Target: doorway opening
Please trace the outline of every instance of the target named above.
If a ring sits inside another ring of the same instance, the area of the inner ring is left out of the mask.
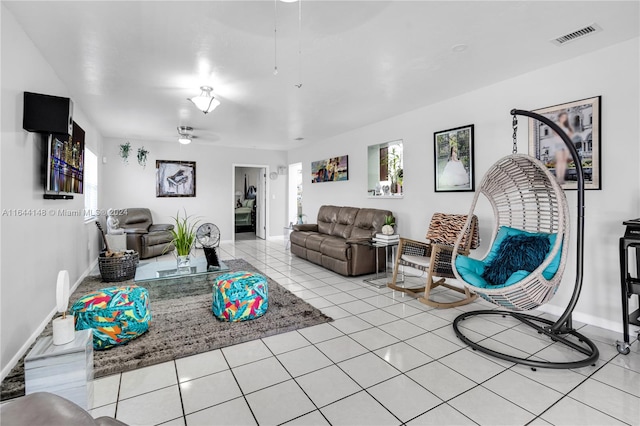
[[[245,240],[266,239],[266,211],[267,213],[266,181],[267,167],[259,165],[234,165],[233,204],[233,215],[234,241]]]
[[[302,163],[294,163],[289,165],[288,199],[289,200],[288,207],[288,211],[289,225],[299,223],[302,219],[303,210],[302,205],[303,180],[302,175]]]

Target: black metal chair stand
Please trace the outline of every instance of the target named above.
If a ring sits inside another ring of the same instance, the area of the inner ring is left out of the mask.
[[[454,320],[453,327],[456,335],[473,349],[510,362],[527,365],[533,368],[571,369],[595,364],[599,356],[599,351],[593,342],[569,326],[562,327],[560,331],[553,331],[554,322],[549,320],[518,312],[495,310],[478,310],[461,314]],[[458,324],[470,317],[485,316],[489,315],[510,316],[520,321],[524,324],[536,330],[539,334],[543,334],[551,339],[585,355],[585,359],[567,362],[551,362],[522,358],[495,351],[485,347],[463,335]],[[569,340],[568,336],[576,337],[576,341]]]
[[[546,117],[533,112],[514,109],[510,112],[514,119],[514,153],[516,143],[517,115],[523,115],[540,121],[552,128],[562,139],[570,152],[576,168],[577,186],[577,244],[576,277],[572,296],[564,312],[556,322],[515,311],[493,310],[480,310],[463,313],[454,320],[453,327],[456,335],[473,349],[507,361],[536,368],[566,369],[583,367],[594,364],[599,356],[598,348],[591,340],[573,329],[571,316],[579,298],[583,280],[584,234],[584,179],[581,160],[575,147],[565,132],[555,123]],[[555,342],[562,344],[568,348],[584,355],[582,359],[566,362],[543,361],[521,358],[493,350],[471,340],[461,332],[459,324],[471,317],[491,315],[509,316],[545,335]],[[570,340],[570,335],[576,339]]]

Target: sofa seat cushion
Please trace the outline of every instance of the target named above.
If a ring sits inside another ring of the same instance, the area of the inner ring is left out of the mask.
[[[305,247],[310,250],[316,251],[317,252],[321,252],[321,246],[324,241],[330,236],[323,234],[316,233],[318,234],[313,234],[308,236],[305,243]]]
[[[345,240],[337,237],[327,237],[321,245],[320,250],[322,254],[330,257],[336,259],[345,261],[351,259],[351,245],[345,242]]]
[[[152,246],[160,244],[166,244],[172,241],[173,239],[172,235],[170,231],[157,231],[159,232],[154,232],[146,234],[142,236],[147,246]]]

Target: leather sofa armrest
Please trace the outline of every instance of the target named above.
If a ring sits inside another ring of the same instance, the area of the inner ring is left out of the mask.
[[[174,229],[174,225],[170,224],[152,224],[149,228],[149,232],[164,231],[169,231]]]
[[[293,226],[293,230],[296,231],[309,231],[318,232],[318,225],[316,224],[294,224]]]
[[[123,228],[126,235],[127,234],[147,234],[148,232],[148,230],[143,228]]]

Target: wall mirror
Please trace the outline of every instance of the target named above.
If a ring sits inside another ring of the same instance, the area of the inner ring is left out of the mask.
[[[403,173],[403,140],[395,140],[389,142],[368,146],[368,195],[371,197],[402,197],[404,180]]]

